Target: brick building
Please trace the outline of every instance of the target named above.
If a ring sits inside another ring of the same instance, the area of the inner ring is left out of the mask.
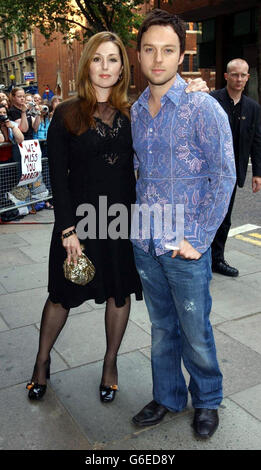
[[[66,97],[70,96],[75,90],[75,84],[77,67],[82,49],[82,44],[76,41],[64,43],[61,34],[57,34],[56,39],[48,45],[43,37],[36,28],[33,33],[24,34],[24,42],[19,44],[17,37],[10,39],[0,38],[0,83],[7,88],[12,84],[26,88],[30,85],[34,85],[37,88],[42,96],[47,86],[54,93]],[[10,76],[14,77],[12,80]]]
[[[0,83],[7,87],[11,85],[11,83],[19,85],[27,82],[25,77],[30,76],[31,82],[36,83],[36,60],[35,53],[36,55],[34,36],[33,34],[29,33],[24,36],[24,43],[19,44],[17,37],[15,36],[11,39],[7,39],[3,37],[0,37]],[[14,78],[10,78],[12,75]]]
[[[42,95],[47,84],[55,94],[61,95],[64,99],[75,93],[75,85],[77,69],[83,46],[80,42],[75,40],[71,42],[64,43],[61,34],[49,45],[46,45],[43,37],[36,28],[35,33],[37,80],[39,92]]]

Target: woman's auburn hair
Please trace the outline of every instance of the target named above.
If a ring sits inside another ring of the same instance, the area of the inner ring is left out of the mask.
[[[89,39],[82,53],[79,63],[76,83],[77,97],[70,98],[59,105],[59,109],[63,106],[64,111],[63,116],[66,129],[73,134],[80,135],[86,131],[89,127],[95,127],[95,120],[93,116],[97,106],[97,100],[95,90],[91,82],[89,75],[90,64],[100,44],[111,41],[118,46],[123,67],[121,77],[118,81],[112,88],[108,99],[108,103],[117,110],[129,117],[129,112],[130,106],[127,94],[130,78],[130,70],[128,58],[126,50],[120,38],[114,33],[106,31],[95,34]]]

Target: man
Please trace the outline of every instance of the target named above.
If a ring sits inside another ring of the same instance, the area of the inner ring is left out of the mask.
[[[19,127],[19,129],[23,132],[25,140],[33,139],[33,134],[35,130],[36,133],[40,123],[40,109],[37,105],[36,108],[37,116],[33,117],[27,113],[28,109],[26,103],[25,97],[25,93],[23,88],[16,87],[11,90],[10,97],[12,106],[8,111],[8,115],[9,119],[17,123]]]
[[[189,389],[195,411],[193,424],[196,434],[206,439],[214,433],[218,425],[218,408],[222,399],[222,376],[218,365],[212,329],[209,320],[211,305],[209,286],[211,275],[211,261],[210,246],[216,231],[226,212],[235,182],[235,169],[231,131],[226,114],[214,99],[205,93],[185,93],[186,84],[177,73],[178,66],[182,63],[184,57],[186,28],[182,20],[167,12],[156,9],[149,13],[141,26],[138,36],[138,56],[142,71],[150,84],[132,108],[132,128],[134,149],[136,153],[139,178],[137,182],[137,208],[143,204],[151,207],[156,204],[161,208],[172,207],[173,230],[175,230],[175,206],[179,204],[184,206],[184,238],[176,249],[175,233],[171,238],[169,225],[156,239],[153,224],[150,227],[150,237],[145,239],[132,235],[136,265],[141,278],[146,303],[152,325],[152,349],[153,401],[143,408],[133,419],[134,424],[141,426],[153,425],[161,421],[168,410],[176,412],[186,408],[188,392],[181,368],[181,358],[190,374]]]
[[[231,224],[231,217],[237,185],[243,188],[247,172],[249,157],[251,155],[252,165],[252,189],[254,193],[258,192],[261,186],[261,108],[259,104],[247,96],[243,95],[243,91],[249,78],[249,67],[246,61],[241,59],[234,59],[227,64],[227,71],[224,75],[227,82],[227,86],[220,90],[213,91],[211,94],[221,105],[228,115],[233,136],[234,151],[237,176],[237,184],[234,189],[226,216],[218,230],[212,244],[212,270],[223,275],[235,277],[239,274],[238,270],[227,263],[224,258],[225,245]]]

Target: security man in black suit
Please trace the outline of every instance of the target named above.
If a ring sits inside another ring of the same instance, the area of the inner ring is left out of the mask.
[[[237,182],[234,189],[226,217],[219,228],[212,243],[212,271],[228,276],[236,277],[240,273],[237,269],[231,266],[225,261],[224,256],[225,245],[231,224],[231,216],[237,187],[243,187],[247,172],[249,157],[251,157],[252,167],[252,189],[254,193],[258,192],[261,188],[261,107],[258,103],[247,96],[243,95],[243,91],[249,78],[249,67],[247,62],[242,59],[234,59],[227,64],[227,71],[224,75],[228,85],[224,88],[210,93],[221,105],[228,115],[232,131],[237,175]]]

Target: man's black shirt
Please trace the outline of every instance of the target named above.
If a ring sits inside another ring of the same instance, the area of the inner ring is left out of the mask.
[[[226,91],[225,98],[226,96],[229,112],[228,116],[230,124],[233,137],[233,141],[234,149],[236,164],[238,164],[239,154],[239,148],[240,128],[241,112],[242,96],[240,100],[237,104],[234,104],[234,101],[230,96],[226,88]]]

